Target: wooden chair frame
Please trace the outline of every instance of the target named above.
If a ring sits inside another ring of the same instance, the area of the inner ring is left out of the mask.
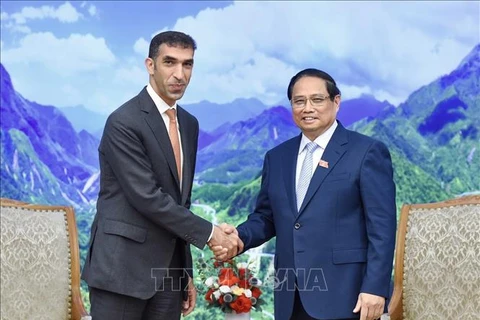
[[[414,204],[402,205],[401,214],[397,235],[396,252],[395,256],[394,289],[392,297],[388,307],[388,311],[391,320],[403,320],[403,284],[404,266],[405,244],[407,229],[407,225],[411,209],[431,209],[462,205],[476,204],[480,204],[480,195],[471,195],[435,203],[423,204]]]
[[[15,200],[4,198],[0,198],[0,207],[22,207],[36,210],[57,211],[64,211],[66,214],[70,251],[71,289],[71,320],[80,320],[84,317],[88,317],[90,315],[86,312],[80,292],[80,271],[79,248],[77,228],[74,210],[72,207],[64,206],[56,206],[31,204]]]

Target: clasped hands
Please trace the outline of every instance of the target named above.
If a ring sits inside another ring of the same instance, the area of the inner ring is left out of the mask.
[[[223,222],[220,226],[214,226],[213,234],[208,244],[209,247],[215,256],[218,261],[225,261],[235,256],[243,251],[244,245],[242,241],[239,237],[236,228]]]

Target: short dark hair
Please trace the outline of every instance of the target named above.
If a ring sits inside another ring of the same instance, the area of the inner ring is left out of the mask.
[[[169,46],[175,47],[179,46],[183,48],[191,48],[195,51],[197,47],[194,39],[190,36],[184,33],[176,31],[165,31],[167,32],[162,32],[158,34],[153,37],[150,43],[149,49],[149,53],[148,57],[155,60],[158,55],[160,45],[165,43]]]
[[[291,101],[293,88],[296,82],[300,79],[304,77],[316,77],[322,79],[326,81],[326,85],[330,100],[333,101],[336,96],[342,94],[338,88],[334,79],[327,73],[323,71],[316,69],[312,68],[308,68],[301,71],[296,74],[290,81],[287,91],[287,96],[289,101]]]

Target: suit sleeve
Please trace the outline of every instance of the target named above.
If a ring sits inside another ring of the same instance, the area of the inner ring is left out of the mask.
[[[194,155],[192,160],[191,158],[192,164],[193,172],[193,176],[195,174],[196,162],[197,153],[198,147],[199,127],[198,121],[195,121],[195,126],[194,145],[195,150]],[[186,200],[185,207],[189,209],[190,209],[191,205],[191,200],[192,188],[190,188],[188,196]]]
[[[141,136],[135,129],[140,124],[132,124],[133,119],[126,119],[118,114],[112,114],[107,121],[102,139],[100,151],[104,154],[129,202],[136,210],[154,223],[164,228],[189,243],[201,249],[205,246],[212,227],[211,223],[193,214],[186,208],[177,204],[175,200],[167,193],[163,192],[162,188],[157,185],[151,163],[140,137]]]
[[[186,263],[185,270],[189,277],[193,278],[193,264],[191,251],[190,244],[186,242],[185,251],[186,258]],[[194,155],[192,161],[193,174],[195,173],[196,163],[196,159],[198,147],[199,126],[198,121],[195,121],[195,133],[194,138],[195,136],[194,144],[195,150]],[[191,199],[192,189],[190,189],[189,192],[185,205],[186,208],[190,209],[191,205]],[[184,300],[187,300],[188,294],[186,298],[184,295]],[[212,224],[211,227],[211,231],[213,227],[213,225]],[[208,240],[210,236],[210,233],[207,239]],[[183,287],[186,288],[186,286]]]
[[[272,211],[268,194],[269,182],[269,153],[267,153],[265,157],[262,172],[262,178],[261,187],[257,199],[256,206],[254,212],[249,215],[247,221],[238,226],[239,235],[244,244],[244,251],[254,247],[256,247],[271,239],[276,234]]]
[[[394,251],[395,247],[396,225],[396,207],[395,194],[396,190],[393,178],[393,170],[390,154],[386,146],[382,143],[375,141],[368,150],[363,161],[360,176],[360,188],[366,223],[368,242],[367,263],[366,272],[362,284],[361,292],[373,294],[385,297],[389,297]]]

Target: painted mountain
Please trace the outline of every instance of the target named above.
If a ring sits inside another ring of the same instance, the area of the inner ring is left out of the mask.
[[[83,130],[78,134],[63,114],[56,107],[40,105],[27,100],[14,90],[10,77],[4,67],[0,63],[1,75],[1,144],[2,148],[1,159],[1,196],[36,203],[68,204],[77,208],[82,206],[89,207],[97,192],[92,189],[98,176],[98,168],[97,151],[98,139]]]
[[[374,118],[383,111],[390,109],[394,109],[395,107],[387,101],[380,102],[370,95],[363,95],[358,98],[347,100],[341,102],[340,109],[337,115],[337,119],[345,126],[347,127],[356,122],[365,118]]]
[[[79,106],[69,107],[60,108],[60,110],[66,117],[70,122],[74,128],[78,132],[84,130],[90,133],[96,137],[100,139],[103,132],[103,129],[108,116],[107,114],[100,113],[90,110],[80,104]]]
[[[200,183],[207,183],[211,182],[222,183],[233,183],[245,180],[250,180],[257,175],[262,165],[265,152],[275,146],[299,133],[298,129],[294,124],[289,110],[280,106],[266,110],[256,117],[245,121],[241,121],[227,127],[223,126],[214,131],[211,135],[211,140],[207,143],[200,141],[202,145],[197,157],[196,178]]]
[[[376,137],[387,143],[395,158],[406,158],[409,162],[402,162],[396,169],[397,184],[405,200],[415,200],[414,194],[426,194],[428,202],[441,198],[457,196],[463,193],[480,191],[480,112],[480,43],[471,52],[454,71],[419,89],[410,95],[406,102],[395,109],[389,109],[375,119],[356,123],[354,129]]]
[[[248,99],[240,98],[229,103],[221,104],[214,103],[207,101],[202,101],[198,103],[185,105],[181,104],[183,107],[197,118],[201,129],[208,132],[212,131],[227,122],[233,123],[249,119],[258,115],[269,108],[257,99],[253,98]]]

